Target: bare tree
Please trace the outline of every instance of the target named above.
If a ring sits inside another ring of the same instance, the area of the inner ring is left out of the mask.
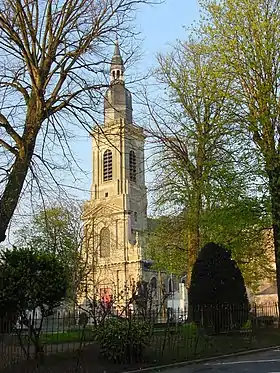
[[[52,175],[51,167],[44,159],[44,151],[48,144],[48,136],[52,136],[52,141],[62,145],[71,123],[75,122],[90,131],[92,123],[96,122],[96,113],[102,94],[102,89],[107,85],[103,78],[103,73],[106,66],[106,46],[117,36],[127,39],[133,37],[134,31],[130,26],[136,7],[142,3],[154,3],[158,1],[142,0],[67,0],[63,1],[57,0],[32,1],[20,0],[2,0],[0,4],[0,34],[1,40],[0,51],[1,55],[0,66],[0,92],[1,96],[0,113],[0,183],[1,187],[0,212],[0,243],[5,239],[5,233],[20,198],[28,172],[32,170],[34,159],[41,161]]]

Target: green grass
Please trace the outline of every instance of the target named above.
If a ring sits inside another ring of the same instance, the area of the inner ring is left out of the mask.
[[[199,333],[191,333],[193,327],[186,325],[166,329],[154,329],[148,344],[145,349],[142,362],[129,366],[129,370],[170,363],[222,355],[264,347],[268,347],[280,345],[280,329],[264,328],[252,331],[238,332],[216,335],[208,335],[199,329]],[[110,362],[99,359],[99,347],[97,343],[87,345],[83,350],[83,363],[87,367],[89,372],[93,365],[96,372],[101,373],[105,371],[112,373],[121,372],[125,370],[122,365],[112,365]],[[57,372],[70,371],[67,364],[72,361],[71,365],[76,366],[77,352],[66,348],[64,352],[58,352],[51,356],[46,356],[46,360],[51,368],[57,367]],[[79,342],[82,336],[82,330],[77,329],[73,329],[64,332],[50,333],[42,335],[42,340],[46,345]],[[94,328],[89,327],[85,329],[85,340],[90,341],[94,338]],[[21,373],[24,369],[14,371]],[[195,337],[199,334],[199,338]]]
[[[171,363],[175,361],[182,361],[234,353],[251,349],[280,345],[280,329],[265,328],[252,331],[235,332],[217,335],[208,335],[202,330],[196,330],[190,325],[184,325],[173,326],[165,329],[163,328],[152,330],[148,345],[145,350],[145,360],[150,364],[158,364]],[[82,338],[87,342],[95,341],[95,331],[93,327],[87,327],[84,331],[78,328],[61,332],[46,333],[41,336],[44,345],[49,345],[73,343],[79,343]]]
[[[87,328],[83,331],[82,329],[78,330],[71,330],[63,332],[52,333],[42,334],[42,342],[45,344],[54,344],[65,343],[76,342],[80,342],[82,338],[86,341],[92,341],[94,338],[94,332],[92,328]]]

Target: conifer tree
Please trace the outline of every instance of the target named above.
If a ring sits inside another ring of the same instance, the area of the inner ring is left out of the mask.
[[[224,247],[215,243],[208,243],[202,248],[194,265],[192,273],[191,282],[189,290],[189,307],[194,321],[206,327],[213,326],[216,332],[231,327],[240,327],[248,318],[249,303],[243,277],[235,261],[231,259],[231,253]]]

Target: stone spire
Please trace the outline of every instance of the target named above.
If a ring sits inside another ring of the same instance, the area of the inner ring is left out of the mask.
[[[120,121],[124,124],[132,124],[132,99],[130,91],[125,87],[124,76],[124,64],[120,52],[118,41],[116,40],[115,44],[114,53],[111,61],[110,76],[110,86],[107,91],[104,98],[104,121],[105,125],[109,125],[116,122],[116,121]]]
[[[110,76],[110,82],[113,83],[120,82],[124,82],[124,66],[122,58],[120,52],[118,40],[116,40],[115,43],[114,53],[111,61]]]

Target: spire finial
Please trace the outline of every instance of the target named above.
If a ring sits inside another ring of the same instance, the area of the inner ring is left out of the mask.
[[[120,51],[119,44],[117,36],[116,37],[114,51],[114,53],[111,62],[111,82],[121,81],[123,82],[124,65],[123,62]]]
[[[121,57],[119,46],[118,38],[116,36],[115,44],[114,53],[113,57],[118,57],[122,58]]]

